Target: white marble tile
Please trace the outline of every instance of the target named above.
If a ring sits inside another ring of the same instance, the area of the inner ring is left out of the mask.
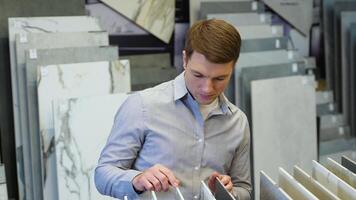
[[[348,184],[354,188],[356,188],[356,174],[352,172],[334,160],[330,158],[329,157],[324,165],[327,169],[333,173]]]
[[[262,200],[269,200],[273,199],[284,200],[291,200],[292,198],[281,188],[279,188],[278,184],[275,183],[265,172],[261,171],[260,174],[260,194],[259,199]]]
[[[39,120],[39,125],[41,134],[42,150],[47,157],[44,162],[47,168],[51,166],[55,166],[55,159],[53,154],[51,154],[53,142],[54,142],[53,117],[52,101],[58,98],[66,98],[109,94],[117,92],[130,92],[130,73],[128,61],[122,63],[118,61],[107,62],[106,60],[101,62],[96,62],[69,64],[52,65],[39,67],[37,80],[38,92]],[[50,184],[51,188],[44,188],[45,192],[45,198],[48,196],[56,196],[56,186],[57,180],[53,170],[51,176],[47,175],[46,183]],[[48,180],[50,176],[53,180]]]
[[[315,196],[309,191],[301,184],[297,181],[287,172],[282,168],[279,168],[279,172],[278,181],[279,185],[292,199],[305,200],[317,200],[319,199]]]
[[[28,50],[26,53],[26,84],[27,90],[26,94],[28,114],[29,130],[30,140],[33,145],[32,147],[38,147],[37,152],[42,152],[34,155],[32,164],[42,165],[40,167],[36,166],[34,170],[39,168],[43,171],[42,176],[47,175],[42,179],[45,186],[45,194],[53,194],[49,188],[52,188],[53,181],[46,181],[54,179],[51,176],[56,169],[54,156],[51,161],[51,154],[46,148],[45,152],[41,149],[39,125],[37,95],[37,66],[56,64],[77,63],[84,62],[101,61],[105,60],[110,61],[118,60],[117,47],[109,46],[103,46],[101,47],[85,47],[46,49],[42,49],[36,50],[37,58],[30,58]],[[42,162],[46,159],[47,163],[42,163],[34,159],[41,157]],[[45,154],[46,156],[42,158]]]
[[[139,25],[143,28],[151,33],[166,43],[169,43],[174,29],[175,19],[175,0],[132,0],[128,1],[124,0],[100,0],[105,4]]]
[[[201,192],[200,192],[201,194],[200,199],[203,200],[216,200],[214,196],[208,187],[204,182],[205,181],[201,181]]]
[[[290,0],[287,2],[284,0],[263,0],[264,3],[290,23],[305,35],[309,35],[309,33],[311,26],[313,22],[313,0]]]
[[[261,25],[271,24],[271,20],[272,16],[270,13],[260,13],[262,14],[254,13],[212,13],[214,14],[209,14],[207,15],[207,19],[211,19],[215,18],[216,19],[221,19],[235,26],[242,26]]]
[[[29,179],[34,181],[29,183],[25,178],[27,188],[29,184],[34,186],[41,185],[41,173],[36,173],[37,169],[41,168],[40,163],[41,163],[40,156],[40,147],[37,141],[33,141],[33,135],[29,134],[29,121],[27,104],[28,100],[26,97],[27,92],[26,89],[25,59],[25,52],[29,50],[33,59],[37,57],[35,49],[39,49],[56,48],[76,46],[79,47],[96,45],[99,46],[109,45],[108,36],[107,32],[94,32],[90,33],[86,32],[60,33],[27,33],[15,34],[16,64],[18,81],[17,79],[18,89],[18,107],[20,111],[20,123],[21,137],[23,141],[23,146],[24,170],[25,176],[31,175],[30,171],[32,168],[32,177]],[[38,193],[42,188],[36,188]]]
[[[319,182],[325,187],[332,192],[341,199],[356,199],[356,190],[349,185],[326,168],[317,162],[313,160],[313,162],[312,177]]]
[[[8,18],[9,34],[9,46],[10,50],[11,72],[12,97],[13,101],[14,124],[15,132],[15,141],[16,149],[18,150],[22,149],[21,126],[20,127],[21,114],[22,110],[20,110],[19,103],[20,99],[18,88],[20,87],[18,82],[21,78],[21,76],[17,75],[23,71],[18,71],[16,62],[15,41],[15,34],[19,34],[36,32],[38,33],[61,32],[75,32],[96,31],[100,31],[102,30],[98,22],[95,18],[84,16],[76,16],[72,17],[44,17],[22,18]],[[18,177],[19,193],[24,195],[25,185],[23,174],[24,166],[20,163],[24,163],[21,161],[17,161],[18,173]],[[22,154],[22,152],[17,152],[18,156]],[[27,184],[27,188],[32,185]],[[15,159],[21,159],[20,157]],[[31,193],[31,190],[27,192]],[[32,184],[36,186],[33,182]]]
[[[311,172],[311,161],[317,157],[316,111],[315,98],[314,77],[306,76],[291,76],[289,77],[252,81],[251,86],[252,126],[252,135],[254,175],[256,196],[259,196],[259,185],[257,184],[259,179],[259,171],[263,170],[270,175],[272,179],[277,179],[278,175],[277,171],[278,167],[282,167],[292,173],[293,166],[298,165]]]
[[[124,93],[119,93],[110,95],[78,98],[59,100],[54,103],[55,145],[57,161],[58,188],[59,200],[89,200],[114,199],[102,195],[97,191],[94,182],[94,171],[102,149],[105,145],[108,136],[109,136],[114,120],[115,115],[118,109],[128,96]]]
[[[293,177],[307,189],[317,197],[317,198],[325,200],[340,200],[340,198],[339,198],[327,189],[321,184],[317,181],[315,180],[304,171],[300,168],[298,166],[294,166],[293,173]]]

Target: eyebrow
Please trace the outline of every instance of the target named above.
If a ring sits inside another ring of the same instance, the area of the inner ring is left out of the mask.
[[[225,78],[229,76],[228,74],[224,74],[226,75],[222,75],[215,77],[211,77],[214,78]],[[204,75],[199,72],[192,69],[191,70],[192,72],[196,74],[201,75],[205,77]]]

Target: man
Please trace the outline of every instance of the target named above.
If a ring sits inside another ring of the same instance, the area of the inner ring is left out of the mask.
[[[153,190],[157,192],[158,199],[174,200],[174,188],[179,186],[185,199],[199,199],[201,180],[206,181],[213,192],[216,178],[220,179],[226,189],[241,200],[250,199],[251,193],[249,148],[250,150],[250,133],[247,119],[243,112],[227,100],[223,93],[229,81],[239,54],[241,41],[240,36],[235,28],[222,20],[206,20],[195,23],[187,33],[185,48],[183,54],[184,71],[173,80],[131,95],[121,107],[117,113],[111,134],[103,150],[97,167],[95,171],[95,181],[98,191],[103,194],[122,199],[125,195],[132,199],[150,199],[150,193],[145,191]]]

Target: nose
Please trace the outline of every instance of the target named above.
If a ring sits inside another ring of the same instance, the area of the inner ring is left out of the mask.
[[[205,79],[201,87],[201,91],[205,94],[210,94],[212,93],[214,89],[213,82],[211,79]]]

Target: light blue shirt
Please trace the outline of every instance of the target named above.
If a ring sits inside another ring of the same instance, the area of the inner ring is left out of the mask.
[[[201,180],[207,181],[209,177],[214,171],[231,176],[234,187],[233,194],[242,200],[251,198],[250,162],[250,131],[246,115],[234,105],[229,102],[223,94],[219,96],[220,109],[211,112],[205,122],[201,114],[198,103],[193,99],[185,86],[184,72],[173,80],[161,84],[155,87],[144,90],[131,95],[127,99],[117,112],[111,133],[101,154],[98,165],[95,170],[95,183],[99,193],[122,199],[126,195],[131,199],[151,199],[149,191],[138,195],[134,190],[132,183],[133,178],[146,169],[156,164],[162,164],[171,170],[181,183],[180,187],[185,199],[200,199],[200,186]],[[174,200],[175,191],[171,188],[169,192],[157,192],[158,199]]]

